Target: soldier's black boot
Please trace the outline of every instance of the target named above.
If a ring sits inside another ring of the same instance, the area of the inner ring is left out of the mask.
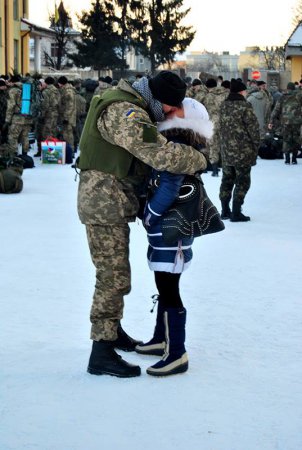
[[[295,151],[292,153],[292,161],[291,161],[293,165],[297,164],[297,153],[299,152]]]
[[[290,155],[287,151],[287,153],[285,153],[285,164],[290,164]]]
[[[165,349],[165,337],[164,314],[164,310],[160,303],[158,302],[156,323],[154,331],[153,336],[148,342],[137,345],[135,349],[137,353],[141,354],[163,356]]]
[[[241,211],[241,203],[237,201],[233,201],[233,204],[231,216],[230,218],[231,222],[245,222],[250,221],[250,217],[249,216],[245,216]]]
[[[212,176],[217,177],[219,176],[219,172],[218,165],[217,163],[213,163],[212,166]]]
[[[123,378],[135,377],[140,375],[141,371],[140,367],[130,364],[121,358],[122,357],[115,352],[112,341],[106,341],[102,340],[100,341],[93,341],[92,351],[90,357],[87,370],[90,374],[99,375],[110,375]]]
[[[230,208],[229,203],[230,200],[224,199],[222,200],[221,201],[222,210],[221,213],[221,218],[222,220],[226,220],[231,218],[231,212]]]
[[[185,335],[186,313],[186,308],[168,308],[164,313],[164,320],[166,339],[166,343],[165,354],[161,360],[147,369],[147,374],[155,376],[167,376],[182,373],[188,371],[188,359],[185,347]]]
[[[134,339],[127,334],[123,329],[120,323],[120,321],[117,329],[117,333],[118,337],[114,342],[113,340],[113,346],[118,349],[128,352],[134,351],[136,346],[143,342]]]

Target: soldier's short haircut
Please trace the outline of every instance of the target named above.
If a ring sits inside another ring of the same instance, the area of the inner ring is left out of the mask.
[[[50,85],[55,84],[55,81],[53,77],[49,76],[44,80],[47,85]]]

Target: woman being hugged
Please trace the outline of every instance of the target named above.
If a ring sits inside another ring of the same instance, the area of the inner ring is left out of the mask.
[[[158,292],[158,303],[156,323],[153,336],[150,341],[136,346],[136,351],[141,354],[155,355],[162,356],[161,360],[146,370],[148,374],[156,376],[166,376],[187,371],[188,367],[188,359],[185,347],[185,335],[186,313],[179,291],[179,283],[181,274],[190,264],[192,257],[192,247],[193,239],[187,238],[168,245],[164,240],[161,231],[163,214],[167,211],[179,195],[185,175],[153,170],[150,182],[150,192],[145,209],[143,221],[146,229],[149,243],[147,255],[149,267],[154,272],[155,282]],[[213,125],[204,106],[196,100],[189,98],[185,98],[180,106],[162,106],[167,119],[158,125],[158,129],[171,141],[193,146],[205,154],[206,140],[211,138],[213,131]]]

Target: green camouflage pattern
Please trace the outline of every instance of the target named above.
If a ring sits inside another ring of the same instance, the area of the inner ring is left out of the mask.
[[[219,196],[220,200],[229,202],[233,196],[233,201],[237,202],[241,205],[243,204],[246,195],[250,187],[251,183],[251,166],[242,167],[238,167],[230,166],[223,165],[222,177]]]
[[[8,99],[8,92],[6,88],[6,90],[2,90],[1,88],[0,93],[0,132],[2,127],[5,122],[6,114]]]
[[[302,122],[302,93],[299,89],[295,91],[290,91],[282,95],[276,104],[271,114],[270,122],[274,124],[279,120],[282,126],[293,125],[301,126]]]
[[[213,123],[214,129],[212,139],[208,140],[206,145],[209,156],[209,159],[212,164],[219,162],[220,158],[220,142],[218,126],[219,116],[221,105],[228,95],[228,91],[223,87],[218,86],[213,88],[209,88],[207,93],[203,99],[202,103],[203,103],[207,110],[210,118]]]
[[[56,138],[57,132],[57,126],[59,111],[59,100],[60,98],[58,89],[53,85],[48,85],[43,91],[40,108],[41,130],[41,139],[45,139],[52,136]]]
[[[8,91],[8,97],[6,113],[6,117],[5,121],[11,124],[14,114],[20,114],[21,109],[22,93],[22,83],[15,83]]]
[[[123,297],[129,293],[131,288],[131,276],[129,258],[129,227],[126,223],[119,225],[110,225],[105,226],[95,225],[87,225],[86,230],[91,257],[96,270],[96,279],[95,290],[90,315],[90,320],[92,324],[91,331],[91,339],[97,341],[102,339],[111,341],[117,338],[117,331],[118,322],[122,319],[124,303]]]
[[[220,112],[218,128],[219,130],[221,154],[223,166],[229,166],[242,167],[255,165],[258,153],[258,149],[260,144],[260,133],[259,124],[256,116],[250,103],[247,102],[244,97],[239,94],[230,94],[227,100],[222,103]]]
[[[302,94],[301,90],[295,90],[283,94],[277,102],[271,114],[270,122],[272,123],[275,128],[280,124],[281,128],[281,132],[283,139],[283,143],[282,150],[284,153],[295,152],[299,150],[301,145],[301,135],[302,113]]]

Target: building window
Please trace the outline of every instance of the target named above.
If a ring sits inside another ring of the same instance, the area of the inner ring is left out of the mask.
[[[14,40],[14,68],[17,72],[18,70],[19,48],[19,42],[18,40]]]
[[[19,4],[18,0],[13,0],[13,16],[14,20],[19,20]]]
[[[27,0],[23,0],[23,17],[27,17],[28,13],[28,2]]]
[[[51,43],[51,57],[54,58],[58,57],[58,44],[56,43]]]

